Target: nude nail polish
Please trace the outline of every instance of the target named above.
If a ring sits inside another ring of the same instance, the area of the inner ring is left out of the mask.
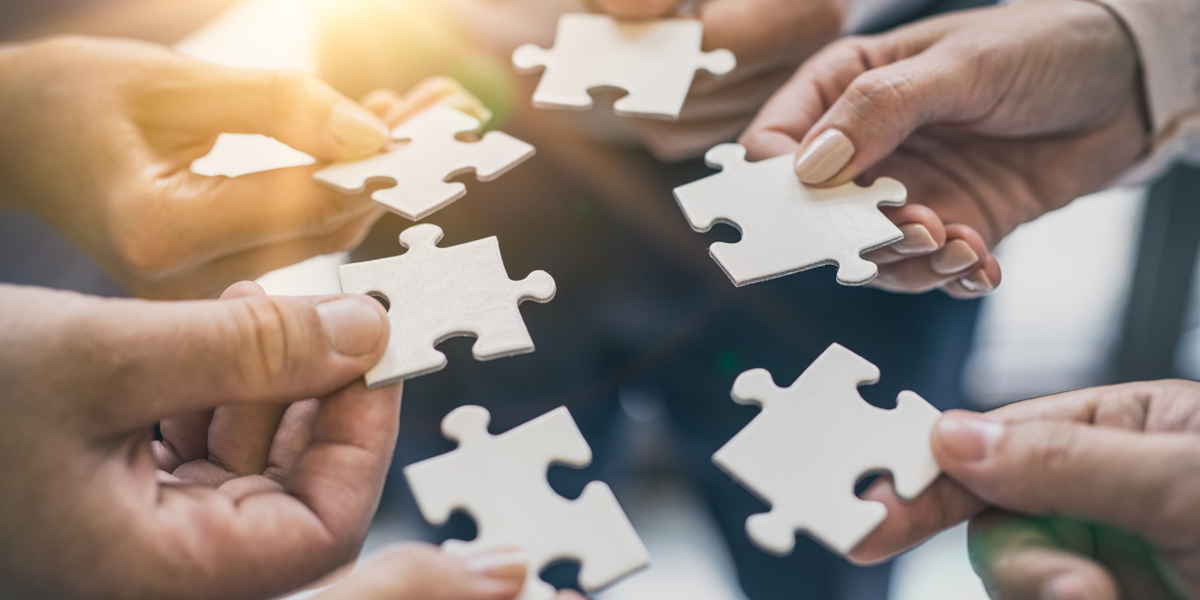
[[[795,166],[795,173],[802,182],[812,185],[822,183],[832,178],[846,166],[855,153],[855,147],[848,137],[839,130],[829,129],[818,136],[799,154]]]

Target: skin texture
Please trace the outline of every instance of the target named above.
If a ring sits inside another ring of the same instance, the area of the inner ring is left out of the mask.
[[[660,159],[671,161],[697,157],[716,144],[734,139],[746,126],[775,90],[783,84],[800,63],[840,33],[844,15],[844,5],[838,0],[711,0],[701,5],[696,16],[705,26],[704,45],[705,50],[727,48],[737,56],[738,67],[720,80],[703,73],[698,76],[679,119],[675,121],[636,119],[630,120],[649,149]],[[672,16],[682,3],[678,0],[590,0],[594,9],[624,18],[641,19]]]
[[[198,176],[188,169],[192,161],[208,153],[219,133],[264,133],[325,161],[367,156],[384,146],[389,128],[378,116],[312,77],[300,73],[230,69],[181,57],[152,44],[79,38],[60,38],[0,51],[0,102],[7,108],[0,125],[0,202],[32,210],[91,255],[133,295],[151,298],[213,298],[228,285],[314,256],[354,248],[382,213],[365,194],[351,197],[314,183],[310,175],[322,165],[268,171],[235,178]],[[413,90],[419,101],[392,103],[399,107],[419,108],[438,98],[466,94],[440,79]],[[388,118],[397,123],[412,114],[394,111]]]
[[[0,326],[7,342],[0,351],[0,398],[5,416],[0,425],[0,596],[69,598],[263,598],[297,588],[354,559],[377,505],[397,435],[401,387],[397,385],[367,391],[360,377],[385,351],[388,328],[383,308],[367,297],[271,298],[250,282],[232,287],[223,300],[169,303],[103,299],[34,288],[0,286]],[[154,441],[153,426],[161,421],[162,441]]]
[[[318,595],[315,600],[512,600],[519,594],[526,574],[525,557],[518,551],[500,551],[472,556],[462,560],[441,553],[435,547],[423,544],[405,544],[386,548],[366,566],[359,570],[355,574]],[[582,596],[570,591],[563,591],[555,600],[583,600]]]
[[[863,495],[888,506],[888,519],[853,551],[852,559],[864,563],[878,562],[916,544],[939,531],[969,519],[972,561],[994,598],[1002,600],[1057,598],[1064,600],[1170,599],[1193,597],[1200,592],[1200,418],[1200,382],[1165,380],[1086,389],[1013,404],[982,415],[960,411],[949,411],[936,426],[931,441],[934,455],[946,475],[910,504],[898,500],[889,481],[878,482]]]
[[[825,186],[892,175],[908,187],[910,205],[885,211],[906,233],[906,241],[867,255],[882,267],[875,285],[892,291],[918,293],[938,288],[963,299],[988,293],[1000,283],[1000,267],[989,250],[1015,228],[1084,194],[1102,189],[1142,154],[1148,142],[1135,49],[1120,22],[1101,5],[1077,0],[1043,0],[956,13],[907,26],[879,36],[846,38],[831,44],[807,61],[771,100],[740,139],[754,160],[803,151],[822,134],[836,129],[854,146],[820,181],[805,181]]]

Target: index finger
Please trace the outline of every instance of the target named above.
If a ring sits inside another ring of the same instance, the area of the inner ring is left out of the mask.
[[[848,556],[851,561],[860,564],[872,564],[884,561],[917,545],[938,533],[965,521],[984,511],[989,506],[951,479],[942,476],[914,500],[905,502],[896,493],[890,477],[884,476],[872,484],[862,496],[863,499],[882,503],[887,509],[887,517],[884,522],[855,547]]]

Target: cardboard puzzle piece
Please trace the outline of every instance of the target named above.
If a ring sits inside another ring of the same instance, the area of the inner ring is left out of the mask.
[[[535,271],[520,281],[509,280],[495,236],[447,248],[436,247],[443,235],[442,229],[429,223],[405,229],[399,236],[400,244],[410,249],[400,256],[340,266],[339,270],[342,292],[374,295],[387,299],[391,331],[385,356],[366,375],[367,386],[375,387],[441,370],[447,363],[446,356],[434,347],[450,337],[474,335],[473,355],[478,360],[490,360],[534,351],[534,345],[517,306],[530,299],[544,304],[554,297],[556,289],[553,278],[543,271]]]
[[[499,177],[535,154],[534,147],[507,134],[496,131],[489,132],[476,142],[462,142],[455,137],[460,134],[478,132],[482,126],[478,119],[445,105],[435,105],[392,130],[393,145],[382,153],[362,159],[337,163],[317,172],[314,177],[317,181],[348,194],[359,194],[371,183],[395,183],[394,187],[377,190],[372,195],[373,200],[389,210],[414,221],[418,221],[466,195],[466,185],[447,180],[473,170],[480,181],[489,182]]]
[[[899,241],[904,234],[877,208],[881,205],[900,206],[906,202],[906,188],[894,179],[882,177],[866,188],[850,183],[829,189],[804,186],[794,174],[792,154],[752,163],[745,161],[745,148],[736,144],[722,144],[711,149],[706,155],[706,163],[722,172],[675,189],[675,196],[692,228],[697,231],[707,231],[716,223],[730,224],[742,231],[742,239],[736,243],[713,243],[709,252],[734,283],[740,286],[767,280],[828,264],[838,264],[837,280],[844,285],[864,285],[878,274],[877,265],[861,258],[861,254]]]
[[[460,556],[500,548],[519,548],[528,555],[529,567],[526,583],[519,600],[553,600],[555,589],[540,579],[539,572],[552,561],[575,560],[580,562],[579,584],[587,591],[598,590],[648,565],[649,554],[607,484],[596,481],[589,483],[577,500],[569,500],[556,493],[547,482],[547,469],[554,464],[583,467],[591,462],[591,450],[566,407],[559,408],[497,436],[488,433],[489,411],[479,406],[463,406],[451,412],[442,422],[443,435],[459,443],[457,450],[405,467],[404,472],[423,515],[433,525],[443,525],[455,510],[465,510],[477,523],[478,535],[473,541],[449,540],[443,546],[444,551]]]
[[[615,102],[614,111],[620,115],[667,119],[678,119],[697,70],[701,69],[718,76],[730,73],[736,66],[735,56],[729,50],[701,51],[703,27],[698,20],[677,18],[648,21],[621,21],[605,15],[574,13],[564,15],[559,19],[554,48],[547,50],[533,44],[522,45],[513,53],[513,62],[519,72],[529,73],[546,68],[532,98],[535,107],[586,110],[594,105],[589,90],[601,87],[622,88],[629,93]]]
[[[884,470],[892,473],[896,491],[903,499],[913,499],[937,478],[939,470],[930,449],[930,435],[940,412],[914,392],[900,392],[896,409],[882,409],[866,403],[856,390],[859,385],[877,382],[880,372],[876,366],[836,343],[831,346],[787,389],[776,386],[769,372],[761,368],[744,372],[736,379],[731,396],[739,404],[759,404],[763,411],[713,456],[714,463],[772,506],[770,512],[750,516],[745,527],[750,538],[765,551],[784,556],[794,549],[796,531],[806,531],[844,556],[884,520],[888,511],[882,504],[857,498],[854,487],[863,475]]]

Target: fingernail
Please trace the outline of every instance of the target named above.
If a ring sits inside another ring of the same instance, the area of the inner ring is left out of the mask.
[[[926,253],[939,249],[937,242],[926,227],[917,223],[908,223],[899,227],[904,236],[902,240],[892,246],[896,252],[903,254]]]
[[[1042,600],[1088,600],[1088,592],[1081,578],[1075,573],[1056,576],[1050,583],[1045,587],[1041,596]]]
[[[378,151],[390,139],[390,131],[382,121],[364,108],[352,103],[343,102],[333,106],[330,124],[332,136],[342,148],[351,153],[360,155]]]
[[[827,181],[843,169],[853,156],[855,152],[855,147],[848,137],[837,129],[829,129],[818,136],[800,153],[795,166],[795,173],[802,182],[809,184],[817,184]]]
[[[351,296],[317,305],[316,310],[328,340],[335,350],[343,355],[353,357],[365,354],[372,350],[380,340],[384,330],[383,319],[380,314],[376,300],[365,296]]]
[[[468,556],[464,560],[468,570],[474,573],[491,577],[500,578],[518,575],[527,566],[528,558],[524,551],[509,549],[484,552]]]
[[[978,293],[988,293],[994,290],[994,285],[986,273],[983,269],[979,269],[965,277],[959,280],[962,286],[971,292]]]
[[[942,444],[944,444],[952,455],[965,462],[977,462],[985,459],[1003,433],[1004,427],[1002,423],[972,414],[948,413],[938,420],[935,430]]]
[[[977,263],[980,258],[964,240],[954,240],[947,243],[941,251],[931,257],[930,264],[934,271],[942,275],[950,275],[961,271]]]

